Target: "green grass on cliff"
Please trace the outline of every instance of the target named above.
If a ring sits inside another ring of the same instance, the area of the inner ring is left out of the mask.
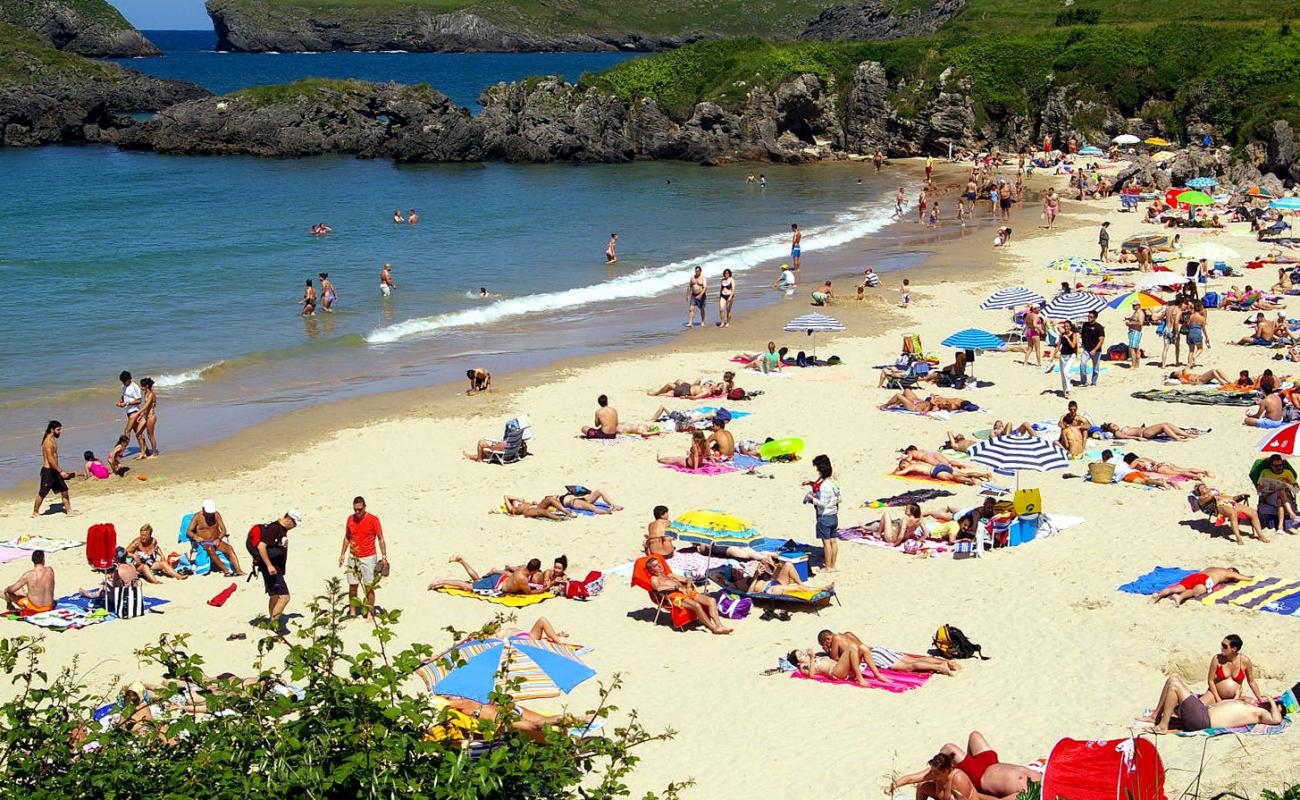
[[[120,76],[122,69],[113,64],[95,61],[78,55],[57,50],[37,34],[11,24],[0,22],[0,84],[34,84],[53,76],[69,79],[114,79]]]
[[[46,4],[65,6],[76,12],[85,20],[102,24],[110,28],[132,28],[130,24],[113,5],[105,0],[0,0],[0,21],[25,27],[33,23],[35,7]]]
[[[1149,99],[1168,101],[1171,109],[1192,106],[1236,141],[1256,136],[1261,125],[1279,116],[1300,122],[1300,106],[1295,103],[1300,65],[1300,28],[1278,23],[1246,25],[1234,24],[1084,25],[1021,33],[999,30],[975,37],[958,29],[931,37],[874,42],[772,43],[752,38],[704,43],[623,63],[607,71],[581,78],[584,85],[601,87],[626,100],[651,97],[670,115],[683,119],[696,102],[707,100],[736,109],[753,85],[773,86],[802,72],[812,72],[843,92],[861,60],[880,61],[888,73],[894,106],[906,114],[928,101],[939,74],[951,66],[954,78],[970,77],[977,117],[995,120],[1040,109],[1052,86],[1077,85],[1087,97],[1111,101],[1126,115],[1132,115]]]
[[[310,100],[324,92],[342,94],[364,91],[369,86],[366,82],[353,79],[340,80],[336,79],[308,78],[286,84],[279,84],[250,87],[233,93],[231,97],[243,100],[257,107],[280,105],[291,105],[303,100]]]

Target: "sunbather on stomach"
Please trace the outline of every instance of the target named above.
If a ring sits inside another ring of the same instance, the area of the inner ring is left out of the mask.
[[[972,731],[968,737],[967,747],[964,751],[954,743],[945,744],[939,752],[951,755],[956,761],[956,768],[967,775],[978,791],[984,794],[1002,798],[1013,798],[1028,788],[1029,783],[1041,782],[1042,774],[1022,765],[1002,763],[983,735],[978,731]]]
[[[1106,423],[1101,426],[1103,432],[1110,433],[1114,440],[1149,440],[1166,438],[1178,441],[1183,441],[1192,438],[1195,434],[1170,423],[1165,422],[1147,425],[1131,426],[1124,426],[1114,423]]]

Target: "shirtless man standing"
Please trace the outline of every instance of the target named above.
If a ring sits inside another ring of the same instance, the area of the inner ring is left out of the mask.
[[[71,507],[69,490],[66,480],[73,477],[73,473],[63,471],[58,461],[58,451],[57,440],[61,434],[62,426],[58,420],[50,420],[42,439],[42,467],[40,473],[40,486],[32,514],[33,517],[38,517],[46,496],[52,491],[59,492],[63,502],[63,511],[67,516],[74,513]]]
[[[1171,344],[1175,347],[1175,365],[1181,364],[1181,317],[1183,309],[1183,299],[1179,298],[1165,306],[1162,320],[1164,325],[1162,353],[1159,366],[1162,370],[1166,365],[1168,351]]]
[[[698,309],[700,316],[699,326],[704,326],[707,291],[707,279],[702,274],[702,267],[696,266],[688,286],[688,321],[686,327],[691,327],[694,322],[695,313]]]
[[[588,427],[584,426],[581,430],[581,435],[588,439],[615,439],[619,431],[619,419],[617,411],[608,405],[609,401],[606,395],[602,394],[597,399],[598,408],[595,414],[593,426]]]
[[[610,264],[617,262],[616,246],[618,241],[618,233],[612,233],[611,235],[605,252],[606,262]]]
[[[977,184],[973,176],[966,185],[965,199],[966,201],[966,216],[973,217],[977,195]]]
[[[666,558],[671,558],[675,553],[675,546],[673,538],[667,535],[669,524],[669,510],[666,506],[658,505],[653,508],[653,521],[649,523],[643,544],[643,550],[646,555],[660,555]]]
[[[197,546],[207,549],[212,566],[227,576],[239,576],[244,574],[235,551],[228,541],[228,533],[224,522],[213,500],[205,499],[200,510],[193,515],[187,531],[188,536]],[[233,568],[233,572],[226,569],[218,554],[225,556]]]
[[[380,286],[381,294],[385,297],[389,296],[395,287],[392,277],[392,267],[391,263],[385,263],[381,269],[380,280]]]
[[[712,419],[712,431],[707,440],[707,445],[712,458],[718,461],[731,461],[736,451],[735,441],[733,434],[725,429],[725,425],[731,418],[731,414],[725,409],[719,409]]]
[[[32,567],[15,582],[3,590],[8,610],[23,613],[40,613],[54,609],[55,587],[55,578],[53,570],[45,564],[45,552],[41,550],[34,550],[31,555]]]
[[[900,186],[895,196],[895,218],[900,220],[904,217],[905,195],[904,187]]]
[[[792,265],[794,270],[798,271],[800,267],[801,245],[802,234],[797,224],[791,223],[791,229],[792,233],[791,252]]]

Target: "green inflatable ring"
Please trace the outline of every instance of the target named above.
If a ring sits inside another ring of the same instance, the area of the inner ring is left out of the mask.
[[[769,461],[779,457],[797,454],[804,449],[804,441],[799,438],[782,438],[765,443],[760,449],[760,458]]]

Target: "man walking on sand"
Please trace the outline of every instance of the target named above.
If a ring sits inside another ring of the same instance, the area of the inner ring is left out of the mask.
[[[793,269],[797,271],[800,267],[801,247],[801,242],[802,234],[797,224],[792,223],[791,226],[792,235],[791,254]]]
[[[1084,351],[1081,357],[1079,371],[1081,386],[1096,386],[1100,369],[1100,363],[1105,344],[1105,333],[1104,328],[1097,320],[1097,311],[1088,311],[1086,322],[1081,327],[1080,336]],[[1090,381],[1088,374],[1088,366],[1091,365],[1092,373]]]
[[[349,586],[349,614],[356,617],[359,613],[373,622],[376,604],[375,590],[383,571],[381,564],[387,564],[386,544],[379,518],[367,512],[364,497],[358,496],[353,499],[353,514],[347,517],[345,524],[345,533],[339,559],[339,567],[346,567]],[[365,587],[365,606],[358,609],[358,592],[360,585]]]
[[[1099,260],[1105,262],[1109,262],[1109,243],[1110,239],[1108,230],[1110,222],[1105,220],[1101,225],[1098,240],[1100,251]]]
[[[702,274],[702,267],[696,266],[688,286],[688,321],[686,327],[692,327],[697,309],[700,316],[699,326],[703,326],[705,321],[707,290],[707,280]]]
[[[42,439],[42,466],[40,472],[40,485],[32,516],[39,517],[46,496],[53,491],[61,495],[65,516],[74,514],[71,506],[69,489],[66,481],[74,475],[61,469],[58,459],[58,450],[57,441],[61,434],[62,426],[58,420],[50,420]]]
[[[301,522],[301,514],[295,510],[289,510],[280,519],[255,527],[249,534],[247,548],[255,566],[261,573],[268,598],[268,623],[282,634],[287,633],[282,616],[290,600],[290,594],[285,578],[287,563],[288,532],[296,528]]]
[[[1054,227],[1054,222],[1060,210],[1060,198],[1054,187],[1049,187],[1043,201],[1044,214],[1047,223],[1046,228],[1050,230]]]

